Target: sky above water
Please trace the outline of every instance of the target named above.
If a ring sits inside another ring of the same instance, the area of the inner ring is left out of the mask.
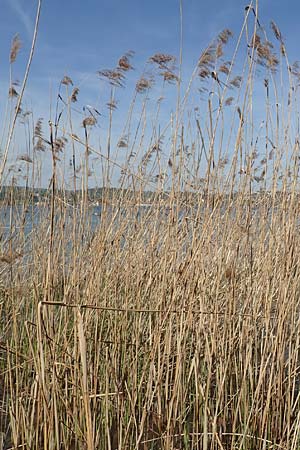
[[[137,72],[142,70],[144,64],[150,56],[158,52],[168,53],[178,57],[180,46],[180,0],[154,0],[150,1],[138,0],[75,0],[71,1],[43,0],[37,45],[27,87],[26,102],[35,111],[36,117],[47,116],[53,94],[64,75],[69,75],[84,94],[86,103],[101,102],[103,86],[96,74],[97,70],[114,67],[121,55],[130,49],[135,52],[133,64]],[[216,0],[212,1],[196,0],[182,0],[183,40],[183,78],[191,73],[202,51],[215,36],[224,28],[229,28],[237,37],[244,19],[245,7],[249,3],[239,0]],[[22,47],[14,68],[13,78],[22,79],[30,47],[34,25],[37,4],[37,0],[1,0],[0,25],[0,111],[3,105],[9,81],[9,50],[13,36],[18,33],[22,42]],[[292,0],[285,2],[278,0],[259,0],[259,21],[270,34],[270,20],[274,20],[280,28],[285,41],[289,56],[292,61],[300,59],[299,34],[300,1]]]

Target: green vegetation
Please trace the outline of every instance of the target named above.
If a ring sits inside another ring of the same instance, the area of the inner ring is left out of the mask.
[[[248,6],[235,50],[229,51],[234,38],[229,30],[222,31],[202,53],[186,88],[173,55],[154,54],[147,63],[150,69],[137,79],[133,99],[121,130],[114,125],[117,98],[131,68],[132,53],[123,55],[114,69],[98,71],[108,84],[108,117],[105,146],[96,147],[98,113],[91,110],[81,120],[76,136],[75,106],[80,94],[70,77],[65,75],[59,87],[56,116],[50,121],[48,131],[42,130],[42,119],[32,123],[32,115],[22,110],[22,95],[12,83],[7,108],[18,108],[15,123],[10,119],[3,158],[1,206],[0,279],[0,449],[91,450],[171,450],[180,449],[217,450],[300,449],[300,327],[299,138],[297,124],[299,113],[299,66],[290,64],[279,28],[272,22],[271,38],[258,23],[258,11]],[[12,134],[24,129],[32,136],[26,155],[18,156],[11,168]],[[47,155],[51,155],[51,177],[48,189],[41,190],[41,166]],[[90,189],[92,156],[101,162],[101,187]],[[170,117],[160,114],[163,95],[172,89],[175,108]],[[100,200],[101,208],[97,228],[92,227],[89,204]],[[155,81],[160,87],[154,113],[147,115]],[[11,77],[20,42],[15,38],[11,52]],[[37,223],[33,211],[38,197],[43,215]],[[67,175],[64,162],[71,155],[71,182]],[[18,167],[26,177],[18,185]]]

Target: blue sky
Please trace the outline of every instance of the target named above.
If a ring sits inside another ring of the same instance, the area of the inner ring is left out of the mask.
[[[63,72],[75,73],[86,72],[93,72],[100,68],[113,65],[120,55],[129,49],[136,50],[136,61],[143,62],[157,50],[178,55],[179,41],[179,0],[155,0],[151,1],[137,0],[87,0],[83,1],[75,0],[71,1],[43,0],[41,22],[37,49],[30,79],[60,77]],[[246,2],[239,0],[216,0],[212,1],[190,0],[183,0],[184,44],[184,58],[189,63],[195,63],[203,47],[223,28],[228,27],[237,33],[242,22]],[[2,0],[0,32],[1,44],[0,43],[1,60],[7,54],[13,34],[19,32],[24,45],[21,56],[26,54],[30,43],[37,0]],[[267,27],[270,19],[278,23],[286,40],[289,52],[297,52],[297,31],[300,12],[300,3],[294,0],[289,0],[287,8],[285,3],[280,0],[260,0],[260,19]]]
[[[136,69],[132,77],[137,77],[147,59],[156,52],[168,53],[179,56],[180,29],[179,0],[101,0],[69,1],[43,0],[38,40],[28,84],[26,100],[33,110],[36,117],[43,116],[48,119],[51,93],[57,90],[59,82],[66,73],[72,78],[75,85],[79,85],[86,104],[104,102],[103,85],[96,75],[96,70],[114,67],[122,54],[130,49],[136,52],[132,63]],[[183,74],[189,76],[202,51],[211,40],[224,28],[230,28],[236,37],[243,21],[246,2],[239,0],[216,0],[212,1],[190,0],[183,0]],[[30,46],[37,2],[33,0],[1,0],[0,36],[0,96],[5,95],[8,81],[8,58],[11,39],[15,33],[19,33],[22,43],[22,47],[14,69],[14,77],[21,80]],[[278,24],[284,37],[291,61],[300,59],[298,22],[300,15],[300,2],[293,0],[289,0],[288,6],[281,0],[259,0],[260,20],[268,32],[271,18]],[[3,108],[3,102],[0,98],[0,108]]]

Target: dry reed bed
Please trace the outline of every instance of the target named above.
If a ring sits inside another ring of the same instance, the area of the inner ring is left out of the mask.
[[[275,43],[270,42],[258,16],[257,4],[247,6],[240,36],[229,62],[224,55],[232,33],[226,29],[202,52],[190,81],[183,91],[181,60],[177,69],[175,56],[162,53],[153,54],[136,84],[123,128],[114,127],[118,96],[132,67],[132,51],[122,56],[115,68],[97,72],[109,87],[106,115],[87,105],[75,135],[80,92],[68,75],[59,84],[56,111],[46,132],[42,119],[33,121],[31,113],[21,109],[26,79],[19,94],[14,83],[14,65],[21,42],[15,36],[10,55],[10,79],[9,100],[4,122],[4,156],[0,170],[0,180],[12,173],[11,185],[0,205],[0,221],[9,226],[1,235],[0,276],[0,448],[71,450],[172,449],[227,450],[274,449],[297,450],[300,444],[299,272],[299,138],[292,117],[297,117],[299,64],[290,65],[280,30],[271,22]],[[93,225],[89,186],[93,158],[99,158],[102,187],[101,210],[96,229]],[[33,216],[27,229],[28,214],[34,214],[36,187],[40,185],[44,152],[51,156],[52,174],[38,221]],[[7,168],[15,128],[32,137],[26,154],[16,156],[15,164]],[[174,103],[169,84],[177,88],[175,111],[167,121],[162,96]],[[107,133],[105,148],[94,145],[99,120]],[[265,97],[264,112],[255,106],[256,80]],[[28,189],[21,194],[14,190],[19,167]],[[65,162],[71,157],[71,188]],[[158,96],[151,88],[162,79]],[[111,190],[112,181],[117,179],[119,190]],[[2,219],[3,207],[9,218]]]
[[[244,213],[217,204],[207,208],[202,207],[192,220],[186,216],[179,224],[172,212],[163,215],[153,207],[147,218],[130,222],[124,213],[118,219],[118,228],[103,219],[81,262],[62,271],[58,269],[50,281],[43,279],[40,258],[29,279],[25,264],[16,271],[18,283],[2,288],[1,319],[4,325],[1,340],[3,393],[2,421],[9,420],[11,445],[16,446],[25,442],[28,447],[47,444],[47,448],[132,448],[260,448],[289,448],[298,434],[299,406],[299,245],[297,216],[298,202],[289,200],[289,210],[285,212],[277,208],[274,216],[263,216],[264,201],[253,214],[251,226],[243,228],[238,217],[244,217],[249,205],[245,206]],[[61,246],[54,246],[54,265],[61,257]]]

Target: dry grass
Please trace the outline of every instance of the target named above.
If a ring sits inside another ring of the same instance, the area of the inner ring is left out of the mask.
[[[184,87],[174,56],[163,53],[150,56],[143,73],[137,75],[133,98],[122,130],[113,126],[120,87],[125,86],[133,52],[121,56],[115,69],[99,70],[98,74],[108,82],[109,92],[105,114],[106,145],[98,148],[93,137],[103,112],[86,105],[75,135],[77,106],[81,93],[67,74],[60,84],[55,115],[47,128],[39,118],[34,124],[31,115],[21,111],[19,127],[34,136],[24,154],[16,156],[14,165],[5,167],[12,185],[3,194],[0,217],[3,226],[0,247],[0,448],[88,450],[263,449],[297,450],[300,445],[300,325],[299,138],[294,122],[297,113],[297,65],[290,66],[280,30],[272,21],[271,27],[280,49],[271,44],[257,19],[257,11],[247,6],[242,30],[230,62],[224,58],[232,32],[226,29],[202,53],[188,85]],[[100,161],[102,185],[100,217],[92,216],[89,186],[93,156]],[[40,184],[41,165],[45,154],[51,154],[52,174],[50,185],[38,207],[33,203],[34,188]],[[169,120],[162,112],[163,96],[176,89],[175,111]],[[255,86],[266,97],[263,116],[256,119]],[[26,191],[15,190],[19,166],[25,174]],[[20,40],[14,39],[10,57],[11,65],[16,59]],[[67,179],[64,156],[71,155],[71,183]],[[159,97],[151,111],[150,98],[155,96],[155,82],[160,85]],[[10,92],[8,106],[13,109],[17,97]],[[119,190],[110,189],[117,177]],[[253,34],[249,28],[254,15]],[[242,66],[239,54],[246,55]]]

